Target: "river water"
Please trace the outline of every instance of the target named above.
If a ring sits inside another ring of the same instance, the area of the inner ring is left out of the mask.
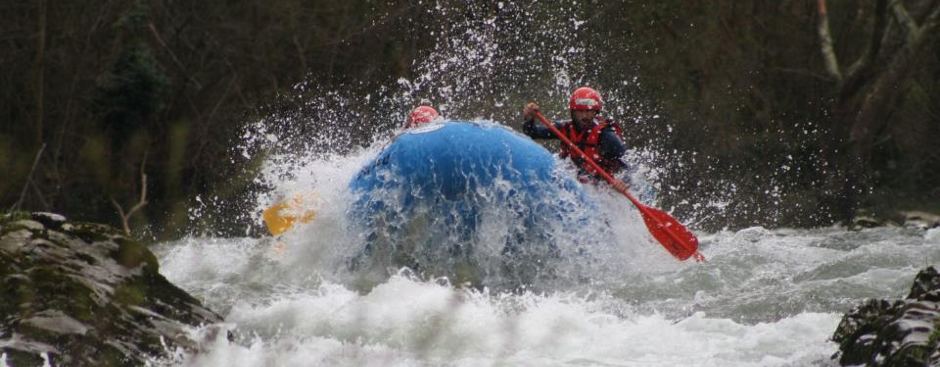
[[[639,99],[645,85],[657,85],[606,67],[604,49],[634,47],[629,44],[586,45],[578,36],[592,17],[576,0],[559,11],[551,7],[498,2],[495,9],[472,2],[444,3],[424,9],[414,26],[437,37],[435,48],[411,65],[410,76],[361,97],[331,91],[316,91],[316,82],[297,84],[298,93],[313,93],[303,112],[264,119],[247,132],[236,153],[250,159],[274,146],[289,154],[269,156],[258,180],[271,190],[253,194],[257,206],[243,211],[260,223],[260,211],[280,198],[306,194],[317,219],[278,238],[251,236],[236,238],[194,236],[154,247],[164,276],[223,315],[227,323],[191,331],[206,341],[197,355],[179,353],[155,364],[196,366],[828,366],[838,347],[829,340],[844,313],[867,298],[904,297],[918,269],[940,262],[940,229],[882,228],[849,231],[842,228],[776,229],[753,228],[698,234],[706,263],[678,262],[652,241],[636,212],[626,200],[601,189],[591,193],[600,203],[615,239],[597,262],[579,264],[578,278],[530,284],[524,289],[473,287],[393,268],[387,277],[365,283],[344,266],[363,233],[350,232],[345,212],[351,199],[345,188],[352,176],[382,148],[382,140],[420,99],[428,99],[447,117],[500,119],[511,124],[526,100],[539,99],[548,115],[564,115],[564,102],[571,90],[600,76],[622,75],[622,82],[604,85],[605,114],[638,116],[630,131],[648,126],[669,126],[655,111],[656,102]],[[358,152],[322,148],[338,136],[353,136],[365,126],[380,141]],[[695,204],[705,216],[720,216],[728,201],[710,200]],[[669,146],[652,146],[630,153],[635,157],[672,151]],[[299,132],[321,131],[326,136],[296,136]],[[193,218],[214,215],[196,207]],[[657,170],[640,170],[655,183]],[[329,122],[328,128],[306,128],[317,122]],[[695,229],[696,218],[679,218]],[[231,341],[217,330],[231,331]]]
[[[280,196],[303,190],[316,192],[308,205],[318,213],[316,219],[279,237],[243,238],[193,237],[155,247],[163,275],[223,315],[227,323],[192,331],[207,342],[196,356],[180,353],[158,364],[194,366],[364,366],[464,366],[509,365],[554,366],[787,366],[830,365],[837,346],[829,340],[843,313],[867,298],[903,298],[919,268],[940,262],[940,229],[886,227],[853,231],[837,228],[767,230],[759,227],[713,233],[698,233],[706,263],[678,262],[652,241],[634,209],[623,199],[601,190],[591,192],[602,201],[617,239],[606,259],[581,273],[579,281],[533,284],[530,289],[497,289],[450,284],[446,279],[415,275],[405,268],[367,286],[357,281],[356,273],[343,269],[350,245],[360,237],[348,230],[346,185],[353,174],[377,151],[368,149],[350,156],[315,159],[295,169],[293,177],[274,183]],[[232,332],[233,340],[208,334],[219,327]],[[259,202],[260,209],[277,195],[267,192]]]

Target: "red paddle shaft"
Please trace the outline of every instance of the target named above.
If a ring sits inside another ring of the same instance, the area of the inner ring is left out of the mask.
[[[682,262],[692,256],[698,261],[705,261],[704,257],[698,251],[698,238],[674,218],[661,210],[647,206],[638,201],[628,190],[626,184],[620,180],[613,177],[603,169],[590,157],[585,154],[537,110],[535,114],[543,125],[551,131],[580,157],[615,189],[626,197],[641,212],[643,219],[654,238],[675,257]]]

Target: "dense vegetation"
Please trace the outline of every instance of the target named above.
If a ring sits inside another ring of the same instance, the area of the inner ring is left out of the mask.
[[[545,107],[561,114],[563,94],[575,84],[588,83],[608,93],[609,113],[626,124],[629,143],[643,152],[648,163],[662,168],[663,205],[707,228],[753,225],[821,225],[850,219],[860,209],[928,208],[940,195],[940,1],[655,1],[541,1],[480,3],[457,1],[245,1],[241,2],[150,0],[32,1],[1,4],[0,103],[0,203],[3,209],[48,210],[77,218],[121,224],[167,239],[192,226],[187,212],[197,198],[211,198],[218,213],[246,211],[245,194],[256,188],[254,168],[260,155],[246,158],[235,150],[249,123],[293,115],[293,126],[273,124],[285,134],[322,138],[324,126],[354,118],[358,127],[332,136],[349,146],[367,144],[376,132],[395,126],[391,121],[420,99],[451,102],[444,112],[455,117],[483,116],[517,125],[519,108],[528,98],[542,101]],[[397,93],[399,79],[427,81],[428,66],[449,49],[492,45],[492,74],[455,76],[450,85],[480,85],[456,91],[440,86]],[[399,105],[325,112],[308,103],[336,91],[341,99],[359,101],[390,94]],[[487,41],[462,40],[458,29],[485,29]],[[567,58],[568,83],[558,83],[558,60]],[[234,222],[213,229],[243,231],[246,224]],[[461,103],[441,96],[443,91],[460,94]]]

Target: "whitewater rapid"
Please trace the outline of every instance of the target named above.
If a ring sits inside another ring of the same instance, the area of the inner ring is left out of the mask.
[[[440,280],[419,280],[404,272],[365,292],[320,278],[314,268],[293,267],[265,241],[254,239],[219,239],[193,238],[165,246],[158,251],[164,275],[226,316],[225,328],[238,334],[233,342],[218,334],[199,355],[179,355],[173,363],[190,366],[327,365],[334,366],[493,365],[666,366],[790,366],[827,365],[837,346],[828,340],[841,318],[841,313],[869,297],[901,297],[906,293],[917,270],[940,260],[940,231],[897,228],[882,228],[851,232],[839,229],[769,231],[759,228],[701,236],[708,263],[684,265],[666,271],[638,271],[618,285],[602,288],[589,286],[543,293],[508,293],[457,287]]]
[[[375,284],[364,286],[342,264],[356,235],[345,230],[346,185],[352,173],[376,152],[365,151],[345,159],[309,158],[313,163],[294,168],[289,179],[271,179],[276,189],[259,200],[259,209],[278,197],[308,189],[316,191],[317,219],[277,239],[192,237],[154,247],[164,276],[224,316],[227,323],[191,331],[206,341],[198,354],[179,353],[155,364],[193,366],[476,366],[499,365],[548,366],[782,366],[833,365],[829,358],[838,348],[829,340],[843,313],[867,298],[903,297],[919,269],[940,261],[940,230],[890,227],[850,231],[840,228],[766,230],[760,227],[699,234],[706,263],[678,263],[652,241],[630,205],[612,195],[597,191],[619,240],[585,281],[535,285],[530,291],[482,288],[449,283],[446,279],[416,275],[404,269]]]

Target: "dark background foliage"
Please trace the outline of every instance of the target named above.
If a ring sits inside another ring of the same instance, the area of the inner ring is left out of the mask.
[[[360,120],[360,127],[334,136],[351,146],[368,144],[376,132],[394,127],[381,114],[399,113],[419,99],[441,100],[435,89],[416,90],[403,105],[329,114],[308,108],[311,98],[331,98],[323,91],[342,91],[341,99],[388,94],[399,78],[421,79],[427,65],[461,39],[453,24],[490,33],[495,75],[456,75],[466,85],[483,85],[462,91],[472,103],[451,103],[444,111],[455,117],[485,116],[518,127],[519,107],[528,99],[541,100],[546,108],[562,114],[565,88],[554,85],[547,67],[553,56],[568,57],[573,83],[587,82],[608,93],[608,112],[626,125],[628,144],[646,153],[647,163],[661,168],[662,206],[701,228],[824,225],[849,219],[861,208],[885,215],[899,209],[937,209],[940,190],[940,1],[865,2],[845,1],[554,1],[499,3],[448,1],[243,1],[109,0],[56,2],[33,0],[0,4],[0,150],[0,204],[2,208],[53,211],[82,219],[120,224],[146,188],[147,204],[129,217],[130,228],[168,239],[194,228],[189,211],[197,197],[217,203],[218,216],[204,216],[202,223],[220,232],[243,231],[247,220],[219,223],[217,218],[249,210],[244,194],[255,189],[257,159],[244,158],[236,149],[249,122],[297,117],[305,123],[276,125],[284,135],[314,135],[338,118]],[[572,43],[586,50],[573,55],[551,54],[553,40],[573,16],[582,21],[557,44]],[[837,72],[830,71],[819,30],[821,4],[825,4]]]

